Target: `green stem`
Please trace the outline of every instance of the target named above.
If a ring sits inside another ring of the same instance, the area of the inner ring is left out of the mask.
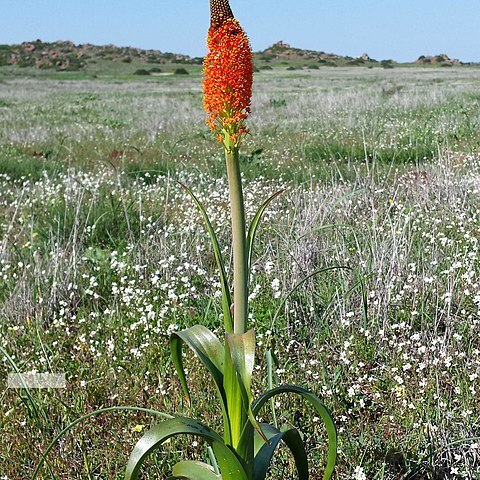
[[[247,331],[248,309],[248,261],[247,238],[244,202],[240,169],[238,147],[231,145],[225,149],[230,201],[232,229],[233,261],[233,334],[242,335]],[[249,471],[248,477],[253,479],[253,437],[246,449],[240,446],[240,442],[245,426],[249,421],[247,415],[248,405],[244,404],[244,399],[239,383],[240,379],[233,364],[230,348],[227,342],[224,370],[224,384],[227,395],[228,413],[228,420],[230,424],[230,437],[227,441],[244,461]]]
[[[248,313],[248,278],[247,255],[245,212],[239,161],[239,151],[236,146],[230,150],[225,150],[226,154],[227,176],[228,176],[231,210],[233,249],[234,289],[234,307],[233,311],[234,323],[234,333],[240,335],[246,332]]]

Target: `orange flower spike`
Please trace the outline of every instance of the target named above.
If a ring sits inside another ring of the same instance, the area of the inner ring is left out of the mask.
[[[206,121],[211,130],[216,132],[219,139],[228,151],[238,147],[242,137],[248,132],[244,124],[245,120],[250,112],[253,77],[253,64],[252,53],[249,41],[238,21],[234,18],[227,0],[211,0],[211,25],[208,33],[207,44],[209,52],[204,61],[204,78],[203,82],[204,96],[203,105],[208,114]]]

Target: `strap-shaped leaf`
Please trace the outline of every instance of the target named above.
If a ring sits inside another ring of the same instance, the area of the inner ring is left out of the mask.
[[[313,406],[322,419],[327,431],[328,439],[328,453],[326,469],[323,476],[323,480],[329,480],[333,473],[336,464],[337,452],[337,433],[335,424],[331,413],[327,407],[323,404],[317,396],[307,390],[297,386],[278,386],[262,394],[252,405],[252,412],[255,417],[269,399],[277,395],[285,393],[293,393],[301,396]]]
[[[145,433],[145,434],[136,445],[133,450],[126,468],[125,480],[137,480],[142,466],[146,458],[157,449],[168,439],[174,436],[186,434],[194,435],[203,438],[211,445],[217,459],[220,468],[222,480],[248,480],[245,470],[234,452],[227,447],[217,433],[199,422],[188,418],[180,417],[164,421],[157,425]]]
[[[224,438],[226,443],[235,447],[238,453],[238,443],[245,423],[247,408],[244,404],[244,398],[235,368],[233,362],[228,341],[225,346],[224,381],[223,386],[227,405],[226,409],[228,414],[225,418],[225,431]],[[245,451],[240,451],[240,455],[245,458]],[[251,457],[253,462],[253,450],[252,448]]]
[[[247,411],[248,418],[255,429],[262,438],[267,441],[258,422],[252,412],[251,407],[253,400],[253,396],[251,392],[251,381],[254,367],[255,357],[255,334],[253,328],[242,335],[236,334],[227,334],[226,338],[229,347],[232,360],[238,379],[243,399],[244,407]]]
[[[234,367],[241,380],[241,386],[246,398],[253,401],[253,397],[251,393],[251,381],[253,372],[255,357],[255,334],[253,329],[251,329],[243,334],[227,334],[226,339],[230,348],[230,351]]]
[[[224,316],[225,332],[233,332],[233,324],[231,311],[232,299],[224,262],[216,235],[205,209],[201,203],[191,190],[187,186],[180,182],[178,182],[187,192],[191,197],[199,210],[204,220],[208,234],[209,234],[215,257],[220,277],[222,292],[222,308]]]
[[[250,224],[247,236],[247,242],[248,260],[247,267],[248,271],[250,271],[252,263],[253,247],[254,242],[256,233],[258,227],[262,216],[265,210],[272,201],[284,191],[284,189],[281,189],[269,197],[258,209],[255,215]]]
[[[210,373],[218,391],[223,413],[226,414],[227,410],[226,396],[224,388],[224,369],[225,349],[215,334],[206,327],[202,325],[197,325],[182,331],[172,333],[170,338],[172,359],[176,369],[185,395],[188,403],[190,404],[190,397],[183,364],[182,355],[182,342],[186,343],[195,353]],[[228,421],[224,427],[228,430]]]
[[[248,476],[241,462],[233,450],[232,450],[221,441],[219,440],[213,442],[212,447],[213,450],[217,459],[221,474],[222,480],[249,480]]]
[[[298,429],[292,428],[282,431],[269,424],[261,423],[261,428],[268,439],[270,443],[265,443],[260,437],[256,436],[255,437],[254,480],[264,480],[271,462],[271,460],[279,443],[283,440],[290,450],[292,452],[296,466],[299,480],[308,480],[309,477],[307,456],[304,444]]]
[[[181,461],[174,465],[172,473],[174,474],[172,478],[183,478],[189,480],[220,480],[222,479],[221,475],[217,475],[214,470],[211,466],[205,463],[196,461]]]

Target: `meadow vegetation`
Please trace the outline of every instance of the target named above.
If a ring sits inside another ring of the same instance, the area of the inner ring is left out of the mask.
[[[285,190],[268,209],[256,243],[250,314],[261,348],[270,347],[283,362],[274,368],[275,383],[301,385],[314,391],[332,411],[339,428],[338,479],[480,479],[479,397],[480,353],[480,76],[477,68],[322,68],[318,70],[263,70],[256,74],[249,136],[241,148],[247,216],[251,219],[259,203],[278,190]],[[226,258],[230,259],[228,196],[223,155],[204,124],[199,70],[190,70],[190,75],[98,75],[42,72],[19,76],[13,68],[0,69],[0,345],[0,377],[0,479],[29,478],[51,439],[74,419],[104,406],[131,405],[196,417],[215,427],[214,390],[191,355],[185,361],[194,379],[193,412],[186,407],[169,355],[168,337],[171,332],[200,322],[214,330],[222,327],[219,283],[214,260],[200,215],[177,180],[191,187],[207,208]],[[127,411],[96,415],[75,426],[52,450],[39,478],[74,479],[122,479],[129,453],[143,431],[158,420],[153,414]],[[294,411],[287,420],[301,427],[307,441],[314,480],[321,477],[325,433],[318,418],[307,417],[305,405],[292,402],[274,405],[277,418]],[[6,388],[6,376],[15,367],[21,371],[66,372],[67,389],[26,391]],[[197,458],[205,458],[204,444],[193,440],[165,446],[174,461],[182,449]],[[270,478],[293,478],[292,463],[286,455],[276,462]],[[144,478],[163,478],[164,455],[149,459]],[[264,391],[267,366],[259,351],[255,390]]]

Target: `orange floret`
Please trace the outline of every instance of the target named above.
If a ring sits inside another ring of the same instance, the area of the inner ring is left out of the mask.
[[[204,96],[203,105],[208,114],[206,121],[211,130],[216,132],[219,139],[229,149],[238,146],[242,136],[248,132],[244,122],[250,112],[253,76],[253,66],[252,53],[249,41],[238,21],[229,17],[218,26],[212,25],[208,33],[207,43],[209,51],[204,61],[204,77],[203,84]]]

